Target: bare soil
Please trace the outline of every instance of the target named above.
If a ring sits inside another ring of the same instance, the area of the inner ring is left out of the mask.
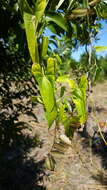
[[[63,154],[54,154],[54,158],[56,163],[54,171],[52,171],[45,169],[44,164],[46,158],[51,148],[53,142],[54,126],[49,130],[46,122],[43,116],[43,109],[41,105],[36,105],[32,106],[29,102],[29,97],[24,96],[21,98],[12,99],[12,105],[16,108],[19,104],[25,108],[20,108],[17,116],[17,120],[13,122],[21,129],[21,134],[19,131],[15,135],[16,139],[12,138],[9,146],[5,148],[1,149],[0,154],[1,157],[0,162],[1,167],[0,176],[0,190],[23,190],[21,189],[30,190],[95,190],[103,190],[107,189],[107,147],[98,133],[94,137],[94,133],[98,128],[98,122],[106,122],[107,118],[107,81],[103,83],[98,84],[93,88],[93,92],[90,96],[89,101],[89,112],[86,131],[77,131],[74,136],[71,146],[67,146],[64,150]],[[106,132],[107,124],[102,128],[102,132],[106,140]]]

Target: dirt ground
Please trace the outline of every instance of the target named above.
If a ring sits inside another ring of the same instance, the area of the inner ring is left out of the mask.
[[[107,147],[98,133],[94,137],[94,133],[96,130],[99,122],[106,122],[107,118],[107,81],[101,84],[97,84],[93,89],[93,92],[89,99],[89,114],[87,123],[87,127],[85,133],[80,131],[76,132],[72,141],[72,145],[64,147],[63,153],[54,153],[54,159],[56,163],[54,171],[51,171],[44,168],[44,161],[48,154],[53,141],[53,137],[54,127],[48,130],[47,124],[43,117],[43,111],[42,106],[38,105],[34,105],[33,107],[28,107],[29,98],[23,97],[19,99],[12,99],[12,104],[16,108],[19,103],[26,108],[18,112],[17,119],[14,123],[16,125],[21,129],[21,133],[18,132],[17,140],[12,139],[9,147],[5,151],[1,150],[0,153],[1,158],[0,163],[1,167],[0,176],[0,190],[23,190],[21,189],[30,190],[95,190],[103,190],[107,189]],[[103,133],[106,140],[106,132],[107,122],[101,131],[105,133]]]

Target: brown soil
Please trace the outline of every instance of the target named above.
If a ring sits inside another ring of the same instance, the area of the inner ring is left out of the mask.
[[[103,190],[107,189],[107,148],[99,134],[94,137],[93,136],[99,122],[105,122],[107,118],[107,82],[102,84],[98,84],[94,87],[93,92],[89,99],[90,110],[91,110],[88,117],[87,126],[85,133],[80,131],[76,132],[72,141],[72,146],[67,146],[64,150],[63,154],[55,154],[54,157],[56,163],[54,171],[49,171],[44,168],[44,161],[47,156],[49,152],[53,142],[54,126],[49,130],[48,129],[47,124],[43,117],[43,111],[42,106],[36,105],[33,107],[26,110],[28,111],[21,111],[17,117],[17,121],[14,123],[20,123],[21,133],[20,135],[19,133],[16,142],[13,138],[8,148],[6,147],[5,151],[1,151],[1,158],[0,162],[1,166],[0,179],[0,190],[23,190],[21,189],[30,190],[95,190]],[[28,99],[24,97],[19,102],[22,105],[27,106]],[[18,104],[18,99],[13,100],[12,100],[14,105]],[[106,139],[106,129],[104,133]]]

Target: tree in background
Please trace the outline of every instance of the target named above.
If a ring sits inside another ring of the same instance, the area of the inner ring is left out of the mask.
[[[0,14],[1,16],[0,23],[2,27],[0,31],[0,73],[2,78],[3,76],[7,79],[16,80],[27,79],[31,78],[30,70],[31,64],[29,53],[27,47],[25,32],[23,26],[23,21],[20,13],[18,7],[17,0],[9,1],[3,1],[1,0],[0,3]]]
[[[99,75],[99,82],[101,79],[101,81],[105,79],[107,79],[107,55],[104,57],[100,56],[98,60],[98,64],[100,65],[101,71]]]

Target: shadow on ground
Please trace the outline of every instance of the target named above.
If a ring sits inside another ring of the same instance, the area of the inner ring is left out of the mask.
[[[1,101],[0,106],[0,190],[44,190],[46,189],[43,184],[43,178],[45,174],[44,171],[44,160],[36,162],[36,154],[34,159],[29,158],[31,157],[26,156],[28,152],[29,152],[31,148],[42,147],[41,142],[38,136],[31,136],[23,131],[24,129],[31,130],[31,126],[26,122],[19,122],[18,118],[20,114],[26,113],[28,115],[32,116],[33,120],[37,123],[37,119],[36,117],[32,111],[32,103],[27,101],[24,104],[21,100],[24,96],[25,98],[30,95],[29,94],[29,89],[27,93],[25,86],[23,86],[22,90],[11,89],[11,83],[7,81],[3,81],[0,85],[0,92],[1,98],[0,96]],[[17,100],[18,97],[18,102]],[[14,102],[15,99],[15,104]]]
[[[3,190],[24,190],[22,189],[29,190],[43,190],[47,189],[42,185],[39,185],[40,183],[43,184],[43,178],[44,174],[43,163],[45,161],[37,162],[37,164],[34,160],[30,159],[27,158],[20,154],[18,157],[18,155],[12,159],[10,155],[10,158],[8,155],[8,158],[5,154],[3,155],[1,151],[1,153],[2,155],[0,159],[0,163],[1,167],[0,172],[0,189]]]
[[[107,146],[104,142],[100,135],[95,139],[93,139],[92,150],[93,154],[97,155],[101,159],[102,171],[99,171],[98,175],[92,177],[97,181],[100,182],[104,187],[105,185],[107,189]],[[107,133],[103,133],[104,138],[106,141],[107,143]]]
[[[79,132],[80,137],[85,137],[85,141],[82,142],[83,149],[84,148],[91,148],[92,154],[92,156],[95,160],[95,156],[94,158],[93,155],[96,155],[96,157],[100,158],[101,164],[101,168],[99,169],[96,165],[95,168],[97,168],[97,172],[96,175],[93,175],[92,178],[100,183],[102,187],[103,187],[107,188],[107,146],[104,141],[100,135],[101,134],[96,134],[96,136],[92,137],[90,137],[88,133],[83,134],[85,133],[83,133]],[[107,133],[102,133],[105,140],[107,143]],[[94,171],[94,168],[93,169]]]
[[[10,131],[12,127],[16,127],[14,131],[12,128],[12,132],[11,136],[8,130],[8,135],[3,138],[5,138],[3,141],[2,139],[2,144],[0,147],[0,190],[24,190],[22,189],[29,190],[45,190],[45,188],[43,185],[39,185],[39,184],[43,184],[43,178],[45,174],[44,169],[44,160],[37,162],[36,161],[36,154],[34,160],[25,155],[29,152],[31,148],[38,147],[40,148],[42,145],[40,140],[38,136],[32,137],[28,135],[22,133],[21,130],[25,127],[25,123],[16,123],[18,124],[16,125],[21,124],[20,129],[20,134],[16,129],[19,129],[14,125],[12,126],[9,124],[13,124],[10,120],[9,123],[8,127],[10,127]],[[6,143],[3,142],[6,138]],[[27,123],[26,126],[27,128]]]

